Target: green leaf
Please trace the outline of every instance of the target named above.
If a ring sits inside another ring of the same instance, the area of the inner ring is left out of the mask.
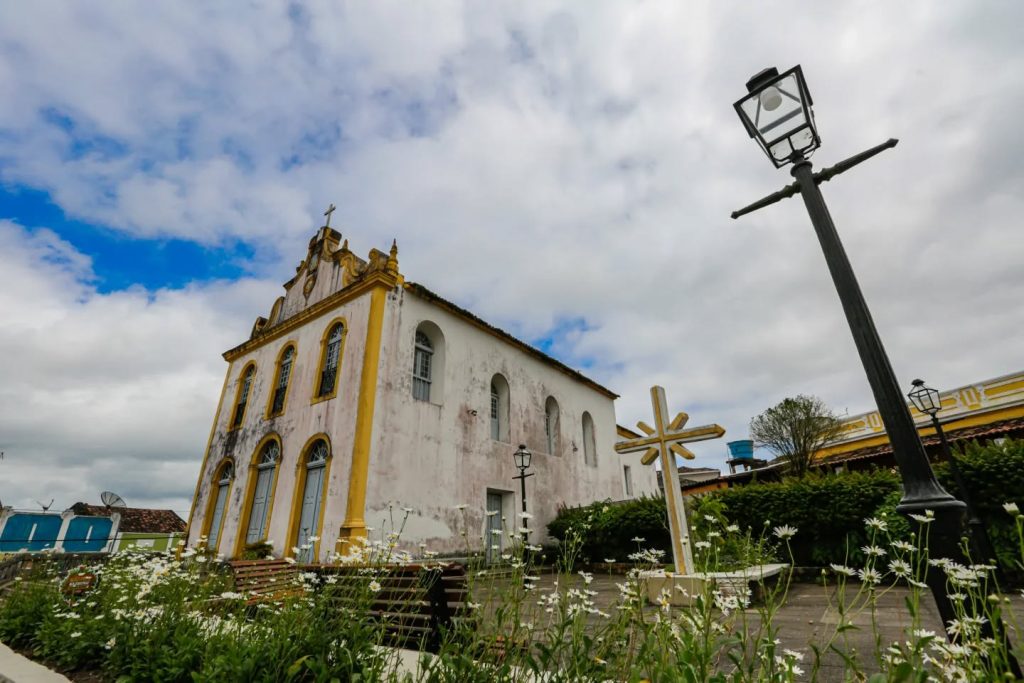
[[[299,659],[294,662],[287,670],[286,675],[290,678],[295,677],[305,665],[306,661],[310,659],[311,655],[305,655]]]

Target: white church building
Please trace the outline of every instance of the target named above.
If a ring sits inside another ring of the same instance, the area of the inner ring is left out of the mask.
[[[365,260],[355,255],[337,231],[325,226],[310,240],[308,253],[265,318],[258,318],[248,340],[223,354],[228,366],[190,512],[188,542],[192,546],[205,536],[210,548],[227,557],[239,556],[247,546],[269,540],[276,555],[289,555],[299,546],[299,561],[323,561],[334,551],[344,552],[346,540],[379,533],[392,505],[397,519],[411,508],[399,545],[448,553],[464,552],[467,531],[474,551],[491,547],[489,524],[518,528],[521,501],[513,452],[523,443],[533,454],[526,495],[534,544],[546,541],[546,526],[561,507],[658,493],[655,468],[640,466],[639,455],[621,456],[613,448],[618,438],[612,391],[404,277],[399,271],[396,245],[387,253],[373,249]]]

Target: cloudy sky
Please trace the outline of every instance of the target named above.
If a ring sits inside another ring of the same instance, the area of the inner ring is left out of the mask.
[[[359,253],[399,240],[402,272],[618,390],[620,423],[648,417],[648,386],[663,383],[672,409],[687,409],[693,424],[720,422],[731,439],[746,438],[749,418],[790,394],[815,393],[841,413],[872,409],[871,395],[803,205],[795,198],[734,222],[729,212],[788,183],[744,133],[731,107],[751,75],[767,66],[804,65],[824,145],[814,159],[820,168],[894,136],[899,146],[823,187],[902,385],[917,375],[944,389],[1022,369],[1024,138],[1021,133],[1024,4],[1017,2],[564,2],[310,2],[302,3],[62,2],[0,3],[0,451],[0,501],[21,507],[55,498],[57,508],[114,489],[132,504],[187,510],[226,365],[219,354],[242,340],[282,290],[329,201],[338,205],[333,221]],[[724,442],[701,444],[696,464],[717,466],[725,458]]]

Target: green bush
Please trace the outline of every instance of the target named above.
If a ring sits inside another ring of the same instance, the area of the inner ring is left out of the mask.
[[[0,641],[15,647],[25,647],[32,643],[36,630],[45,622],[51,618],[58,600],[58,592],[56,586],[51,583],[39,581],[23,581],[18,578],[16,587],[4,598],[0,612]]]
[[[850,562],[859,563],[863,560],[860,548],[868,543],[863,520],[872,516],[888,495],[899,487],[897,477],[885,469],[838,475],[809,475],[803,478],[743,486],[715,492],[710,498],[723,504],[725,517],[742,528],[750,528],[756,533],[761,529],[783,525],[795,526],[799,531],[791,542],[795,562],[799,565],[824,565]],[[694,514],[700,515],[702,506],[710,503],[698,498],[693,508]]]
[[[554,520],[547,525],[548,533],[563,542],[566,538],[568,529],[583,530],[583,541],[579,559],[584,562],[601,562],[609,558],[619,562],[627,562],[629,555],[638,551],[641,545],[633,538],[643,538],[642,547],[662,550],[670,557],[671,550],[665,501],[662,497],[644,497],[620,503],[598,502],[582,507],[562,508]]]
[[[990,443],[983,445],[973,441],[957,450],[957,460],[961,475],[972,502],[987,530],[1000,565],[1007,574],[1018,581],[1024,579],[1013,518],[1003,508],[1004,503],[1013,502],[1024,510],[1024,439],[1007,439],[1001,444]],[[956,483],[948,463],[942,463],[935,466],[936,474],[943,486],[952,494],[963,499],[962,492]]]
[[[733,522],[757,537],[777,526],[790,525],[800,530],[790,543],[797,565],[826,566],[831,563],[863,563],[862,547],[869,541],[863,521],[870,517],[885,518],[894,535],[910,536],[911,525],[895,511],[903,493],[898,475],[887,468],[868,471],[826,475],[818,474],[778,482],[758,483],[718,491],[700,498],[687,500],[688,512],[695,539],[704,539],[708,530],[704,517],[714,517],[718,526]],[[1024,508],[1024,440],[1008,439],[1001,444],[968,444],[956,454],[963,480],[993,543],[1001,567],[1013,580],[1020,581],[1024,576],[1019,560],[1014,521],[1002,506],[1011,501]],[[571,525],[584,529],[583,560],[600,561],[606,558],[622,561],[638,548],[633,537],[645,538],[644,546],[670,551],[664,499],[644,498],[619,504],[595,503],[584,507],[563,509],[548,527],[550,535],[562,540]],[[963,498],[947,463],[935,463],[936,476],[951,494]],[[742,562],[744,558],[724,548],[723,562]]]

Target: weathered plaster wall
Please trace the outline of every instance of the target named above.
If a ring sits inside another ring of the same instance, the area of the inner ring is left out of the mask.
[[[367,479],[365,522],[379,536],[392,504],[397,522],[403,507],[414,508],[401,539],[405,547],[426,543],[433,550],[456,553],[465,549],[464,532],[475,550],[480,548],[486,520],[484,512],[487,491],[502,493],[502,512],[510,529],[518,528],[521,499],[512,454],[521,442],[535,453],[526,491],[535,543],[546,540],[545,528],[560,506],[626,498],[623,465],[631,465],[634,496],[657,492],[656,471],[640,464],[638,455],[620,456],[613,451],[617,437],[612,397],[459,316],[398,286],[387,295]],[[324,559],[334,548],[346,513],[356,416],[370,308],[369,291],[232,360],[189,527],[189,544],[195,544],[207,524],[214,477],[226,457],[234,460],[235,474],[226,504],[217,552],[234,555],[249,502],[246,497],[257,447],[267,434],[276,433],[283,442],[267,535],[279,554],[296,543],[291,530],[296,486],[304,472],[299,463],[310,437],[326,432],[332,448],[318,559]],[[304,261],[281,303],[275,305],[263,332],[273,336],[273,328],[348,285],[366,263],[338,244],[334,233],[321,231],[310,245],[322,256],[313,279]],[[422,320],[436,324],[444,336],[444,363],[436,359],[435,393],[429,403],[412,399],[413,339]],[[347,320],[338,393],[332,400],[313,403],[324,331],[339,316]],[[510,388],[508,440],[493,441],[490,430],[490,381],[495,372],[503,375]],[[290,342],[297,345],[284,414],[266,419],[279,353]],[[258,366],[243,424],[238,430],[229,430],[241,374],[251,360]],[[549,395],[557,400],[560,414],[558,448],[549,454],[545,434],[545,401]],[[585,463],[582,412],[589,411],[595,426],[596,466]],[[370,261],[388,256],[371,251]],[[454,509],[460,502],[468,505],[464,513]],[[396,252],[390,254],[397,275]]]
[[[519,526],[520,493],[512,454],[520,442],[533,451],[532,477],[527,480],[527,498],[534,543],[546,540],[546,526],[561,505],[576,505],[604,499],[625,499],[623,464],[631,465],[635,496],[657,493],[656,471],[639,463],[639,455],[621,456],[615,453],[616,427],[613,399],[411,292],[399,290],[388,296],[367,498],[366,524],[379,529],[391,503],[398,519],[402,507],[414,508],[401,539],[404,547],[424,543],[438,551],[460,551],[466,547],[461,535],[466,530],[472,546],[479,550],[484,532],[486,491],[507,492],[503,513],[510,528]],[[443,396],[425,402],[412,399],[413,348],[415,332],[421,321],[432,321],[443,332],[446,358]],[[510,385],[509,441],[493,441],[490,429],[490,380],[495,373],[501,373]],[[560,433],[557,453],[547,453],[543,411],[548,395],[558,400]],[[594,421],[597,467],[584,463],[582,412],[589,411]],[[453,507],[462,502],[468,506],[464,514]]]
[[[296,477],[304,474],[297,469],[302,449],[313,435],[323,432],[329,435],[332,455],[328,472],[328,494],[323,506],[324,521],[320,557],[330,553],[345,511],[356,409],[365,346],[370,296],[364,295],[313,319],[301,327],[260,347],[233,361],[205,467],[187,542],[194,544],[201,533],[213,489],[211,482],[224,458],[231,457],[235,463],[235,476],[225,508],[225,520],[218,546],[219,553],[230,555],[238,538],[243,503],[256,447],[267,434],[275,431],[282,439],[282,451],[268,534],[278,552],[290,546],[289,528]],[[327,326],[338,316],[345,317],[347,330],[342,350],[338,390],[335,398],[311,404],[316,387],[322,337]],[[284,413],[278,417],[265,419],[279,352],[288,342],[297,344]],[[257,363],[257,370],[243,424],[238,430],[228,430],[242,370],[251,359]]]

